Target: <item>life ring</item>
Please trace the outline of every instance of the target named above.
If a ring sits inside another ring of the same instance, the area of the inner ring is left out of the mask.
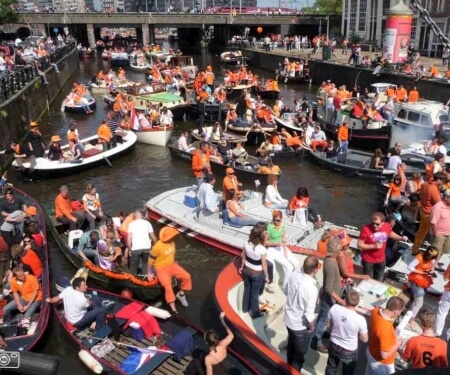
[[[309,82],[310,81],[310,77],[309,74],[307,74],[304,76],[305,82]]]

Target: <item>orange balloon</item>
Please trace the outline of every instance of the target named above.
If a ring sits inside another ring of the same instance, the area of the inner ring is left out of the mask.
[[[256,31],[258,32],[256,33],[260,33],[259,34],[263,32],[263,28],[262,27],[258,27]]]

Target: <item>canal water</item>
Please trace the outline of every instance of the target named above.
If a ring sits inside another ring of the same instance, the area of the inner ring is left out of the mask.
[[[69,185],[71,198],[81,199],[88,184],[95,184],[105,212],[113,214],[123,211],[130,212],[137,208],[142,208],[145,201],[158,194],[171,189],[194,184],[194,179],[189,163],[172,159],[167,148],[142,144],[138,144],[132,153],[112,162],[112,168],[105,164],[76,175],[30,183],[24,183],[15,179],[14,172],[10,173],[11,182],[26,191],[42,204],[52,202],[62,184]],[[376,199],[377,184],[357,178],[346,178],[318,167],[306,156],[280,162],[283,175],[279,185],[280,194],[289,200],[300,186],[308,187],[311,197],[311,204],[325,220],[339,224],[360,226],[370,220],[370,215],[378,206]],[[193,281],[193,290],[188,296],[189,307],[179,309],[181,315],[197,326],[205,328],[219,327],[218,313],[214,300],[213,289],[216,278],[223,267],[231,261],[231,257],[181,234],[177,239],[177,261],[191,273]],[[65,141],[69,122],[76,122],[82,138],[95,134],[100,123],[106,116],[107,110],[102,101],[101,95],[96,96],[97,108],[93,115],[79,115],[60,112],[61,101],[69,92],[73,82],[87,82],[101,69],[109,69],[108,63],[99,59],[81,61],[79,72],[74,75],[51,106],[49,114],[41,120],[41,131],[46,142],[57,133]],[[53,315],[46,334],[38,348],[40,352],[61,357],[60,374],[87,374],[91,373],[77,360],[78,350]],[[61,275],[72,276],[76,271],[60,252],[54,241],[50,237],[49,246],[52,283]],[[291,85],[279,84],[285,103],[292,105],[294,100],[318,89],[304,85]],[[218,56],[205,53],[194,57],[200,69],[211,64],[218,79],[222,68]],[[177,122],[174,140],[180,131],[196,127],[194,122]],[[127,71],[127,77],[136,81],[144,81],[144,74]],[[256,71],[261,77],[273,78],[273,74],[266,71]],[[223,176],[218,176],[217,188],[219,188]],[[159,226],[153,223],[155,229],[159,231]],[[251,190],[255,186],[243,186]]]

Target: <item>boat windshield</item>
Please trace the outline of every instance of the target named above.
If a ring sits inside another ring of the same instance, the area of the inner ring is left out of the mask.
[[[284,112],[283,117],[285,121],[293,122],[297,115],[297,113],[285,113]]]

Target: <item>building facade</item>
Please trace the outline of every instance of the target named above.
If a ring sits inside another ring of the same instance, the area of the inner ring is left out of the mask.
[[[343,0],[342,24],[341,26],[342,34],[350,39],[358,37],[360,41],[373,44],[381,47],[387,14],[388,10],[399,2],[398,0]],[[442,46],[439,40],[431,30],[431,28],[415,9],[411,8],[414,12],[411,34],[411,41],[416,49],[429,56],[438,56],[442,50]],[[428,11],[431,17],[446,36],[450,37],[450,0],[418,0],[422,7]],[[404,0],[404,3],[410,7],[412,0]]]

